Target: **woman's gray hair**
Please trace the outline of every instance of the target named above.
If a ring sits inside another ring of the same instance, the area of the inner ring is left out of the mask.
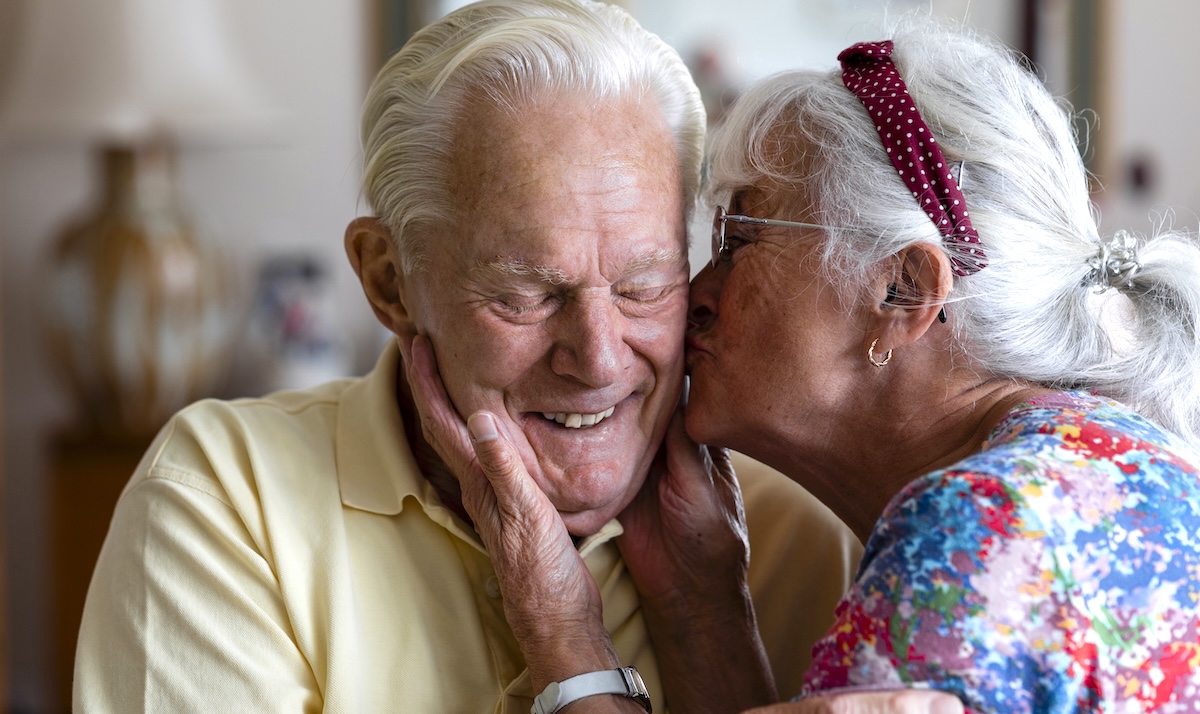
[[[658,106],[676,141],[686,220],[694,206],[703,151],[705,116],[698,90],[679,54],[618,7],[588,0],[486,0],[461,8],[418,32],[379,71],[368,92],[361,128],[364,157],[364,191],[368,202],[393,234],[406,274],[419,268],[424,248],[413,237],[415,227],[436,225],[451,218],[448,172],[454,149],[451,143],[467,103],[485,101],[511,112],[550,96],[583,96],[599,104],[621,98],[647,99]]]
[[[956,348],[978,370],[997,377],[1027,380],[1054,389],[1083,388],[1118,399],[1196,444],[1200,443],[1200,248],[1194,235],[1166,229],[1136,240],[1136,262],[1124,248],[1126,235],[1102,239],[1069,115],[1011,50],[962,30],[926,21],[911,21],[894,34],[894,62],[960,182],[990,265],[976,274],[955,279],[950,305]],[[769,181],[808,200],[814,222],[830,226],[821,265],[856,297],[886,259],[908,246],[922,241],[950,250],[890,163],[875,127],[858,98],[842,85],[840,69],[828,72],[786,72],[763,80],[743,94],[711,140],[706,200],[716,203],[738,189]],[[1114,268],[1106,271],[1097,256],[1111,259]],[[796,157],[795,144],[806,147],[806,156]]]

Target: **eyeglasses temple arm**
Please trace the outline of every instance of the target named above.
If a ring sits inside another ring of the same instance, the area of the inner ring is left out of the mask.
[[[809,228],[818,229],[827,229],[827,226],[816,224],[769,219],[760,218],[740,215],[726,214],[725,220],[738,223],[758,225],[765,225],[783,227]]]

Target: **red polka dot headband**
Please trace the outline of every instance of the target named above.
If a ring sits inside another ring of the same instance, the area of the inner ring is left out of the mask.
[[[894,43],[888,41],[859,43],[843,51],[838,57],[842,65],[844,85],[860,99],[874,123],[888,156],[902,179],[948,243],[955,247],[950,256],[953,272],[959,276],[972,275],[987,266],[987,259],[969,216],[961,189],[949,169],[932,133],[920,115],[890,57]]]

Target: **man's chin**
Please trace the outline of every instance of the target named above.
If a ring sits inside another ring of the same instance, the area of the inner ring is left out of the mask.
[[[623,436],[620,443],[625,445],[624,453],[612,454],[565,453],[537,454],[537,466],[531,470],[531,477],[557,510],[570,534],[578,538],[593,535],[618,516],[633,499],[644,483],[649,466],[650,457],[645,455],[637,462],[631,462],[628,455],[637,447],[631,444],[632,439]]]
[[[601,530],[605,525],[616,517],[615,513],[611,514],[606,510],[587,511],[564,513],[560,511],[564,524],[572,537],[579,538],[587,538]]]

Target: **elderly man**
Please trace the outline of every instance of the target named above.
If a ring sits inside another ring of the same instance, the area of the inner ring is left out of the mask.
[[[680,394],[688,273],[685,228],[698,181],[704,117],[697,92],[677,54],[616,8],[568,0],[508,0],[470,5],[420,32],[383,68],[371,89],[363,125],[367,195],[378,217],[355,219],[346,232],[346,250],[377,318],[398,337],[368,376],[253,400],[199,403],[178,414],[162,431],[121,498],[89,591],[76,662],[75,703],[77,711],[298,711],[527,712],[536,694],[506,617],[492,564],[462,507],[458,483],[423,436],[400,356],[418,333],[428,337],[450,400],[462,415],[483,408],[503,417],[537,483],[559,511],[603,597],[604,621],[622,663],[638,667],[660,712],[664,706],[654,650],[614,539],[622,530],[617,518],[642,487]],[[831,515],[791,483],[764,471],[743,476],[753,554],[749,581],[781,692],[795,692],[812,643],[829,623],[859,547]]]

